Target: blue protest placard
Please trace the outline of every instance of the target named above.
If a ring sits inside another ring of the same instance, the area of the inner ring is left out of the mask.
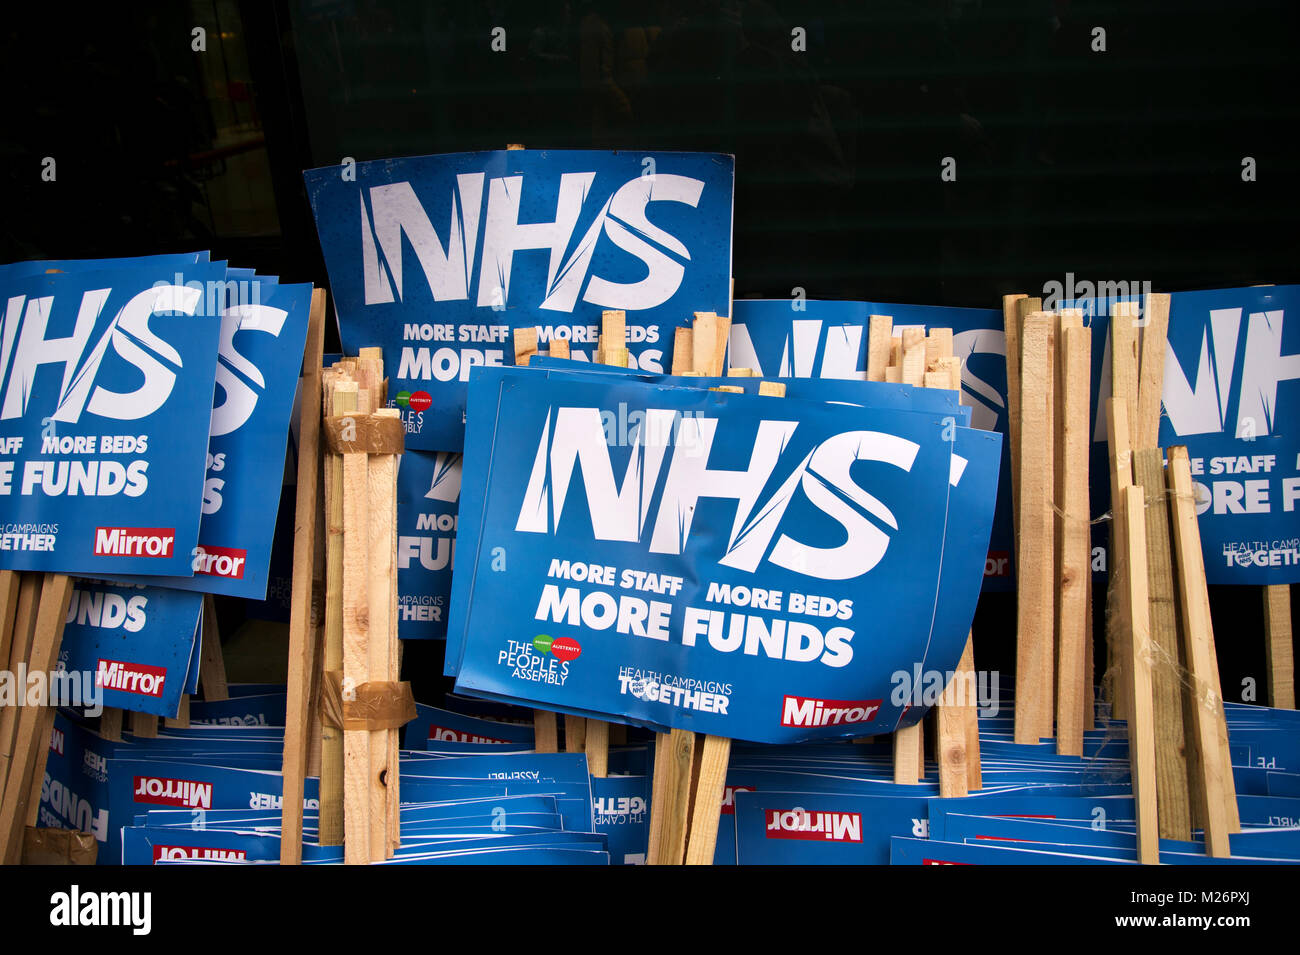
[[[1265,585],[1300,582],[1300,415],[1300,322],[1285,322],[1287,312],[1300,313],[1300,285],[1207,290],[1172,293],[1164,361],[1159,446],[1187,445],[1189,451],[1207,581],[1211,584]],[[1116,303],[1136,303],[1140,333],[1145,338],[1147,296],[1137,295],[1067,301],[1064,306],[1081,308],[1093,328],[1093,474],[1108,474],[1105,400],[1111,393],[1111,315]],[[1109,507],[1109,482],[1091,481],[1093,514],[1104,514]],[[1104,545],[1103,534],[1093,544]]]
[[[379,345],[406,428],[408,448],[457,452],[462,448],[466,382],[474,366],[513,364],[512,329],[537,326],[543,348],[554,338],[569,340],[574,356],[591,359],[598,345],[602,309],[625,310],[630,364],[656,372],[669,369],[673,327],[688,322],[693,311],[729,312],[734,158],[720,154],[515,150],[381,160],[309,170],[304,174],[330,279],[345,354]]]
[[[202,595],[173,589],[81,580],[76,582],[69,606],[60,653],[61,668],[71,673],[92,673],[102,705],[174,718],[187,682],[202,611]]]
[[[397,484],[397,534],[398,636],[404,639],[445,639],[461,482],[461,454],[437,453],[408,450],[400,457]]]
[[[180,271],[162,266],[58,274],[2,280],[6,305],[0,331],[0,565],[6,569],[59,572],[113,578],[132,573],[189,577],[198,533],[208,439],[206,423],[211,413],[225,273],[223,264],[197,264]]]
[[[609,377],[600,381],[552,379],[506,369],[483,377],[482,393],[472,385],[470,426],[448,652],[461,642],[457,690],[590,715],[616,715],[652,728],[677,727],[766,743],[892,731],[905,708],[889,701],[890,675],[923,659],[931,632],[946,525],[954,417],[666,387]],[[482,467],[485,491],[470,503],[470,473]]]
[[[282,484],[279,479],[285,457],[294,398],[301,368],[313,288],[310,284],[282,285],[261,278],[247,283],[254,301],[245,296],[223,309],[199,539],[193,562],[194,577],[169,582],[165,585],[257,600],[266,598],[274,534]]]

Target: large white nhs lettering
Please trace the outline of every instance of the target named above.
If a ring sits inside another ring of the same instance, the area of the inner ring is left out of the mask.
[[[368,212],[365,193],[360,196],[361,246],[365,305],[390,303],[404,298],[403,236],[409,241],[435,301],[468,300],[482,215],[483,233],[476,302],[479,307],[503,306],[508,300],[514,252],[525,250],[549,250],[550,256],[544,297],[538,308],[571,313],[585,282],[584,301],[600,307],[634,310],[652,309],[671,299],[682,283],[685,267],[666,252],[690,262],[690,252],[680,240],[648,221],[645,208],[653,201],[681,202],[696,208],[705,185],[700,179],[666,174],[633,178],[609,195],[578,242],[571,241],[596,176],[594,171],[561,175],[553,222],[519,223],[524,177],[519,175],[487,179],[483,173],[457,175],[445,245],[441,240],[409,181],[370,187]],[[588,273],[601,233],[621,249],[643,261],[648,274],[638,281],[620,284]],[[487,193],[485,216],[483,210],[485,184]]]
[[[880,461],[909,473],[920,448],[915,442],[877,431],[847,431],[826,438],[798,461],[771,496],[760,504],[760,498],[799,423],[764,419],[758,429],[748,467],[743,470],[709,469],[708,461],[719,423],[717,418],[682,416],[671,410],[649,409],[636,437],[621,485],[617,484],[600,413],[598,408],[563,407],[548,413],[515,527],[518,532],[551,533],[560,523],[575,465],[580,469],[593,531],[596,540],[640,542],[649,519],[653,496],[668,449],[665,436],[677,431],[648,549],[653,553],[680,554],[688,539],[696,506],[701,497],[736,501],[736,512],[721,565],[753,573],[763,559],[791,571],[825,580],[849,580],[867,573],[882,559],[889,543],[888,533],[867,516],[896,531],[899,525],[885,504],[854,483],[849,472],[854,461]],[[820,548],[783,533],[771,543],[797,490],[847,532],[843,544]]]
[[[158,313],[177,312],[193,316],[202,298],[202,290],[191,286],[159,285],[137,293],[115,315],[92,344],[91,335],[112,291],[108,288],[84,291],[71,336],[56,338],[46,336],[53,305],[53,296],[9,298],[0,322],[0,374],[8,373],[0,419],[7,420],[27,415],[37,370],[45,364],[63,365],[62,383],[54,411],[49,416],[53,421],[76,423],[84,409],[104,418],[131,420],[147,417],[163,406],[170,395],[183,362],[178,351],[149,328],[149,319]],[[97,374],[110,346],[115,354],[138,369],[143,381],[133,392],[117,393],[95,384]]]

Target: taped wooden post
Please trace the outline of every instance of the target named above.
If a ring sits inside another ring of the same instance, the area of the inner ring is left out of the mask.
[[[1131,712],[1127,723],[1131,782],[1135,807],[1137,835],[1137,861],[1143,864],[1158,864],[1159,816],[1157,793],[1156,752],[1152,679],[1150,669],[1151,652],[1148,629],[1148,607],[1144,502],[1142,488],[1134,486],[1124,488],[1114,510],[1120,517],[1120,539],[1127,551],[1125,585],[1121,600],[1124,625],[1128,633],[1125,675]]]
[[[1235,804],[1235,787],[1226,739],[1221,742],[1217,728],[1223,712],[1223,700],[1212,660],[1215,649],[1196,508],[1187,449],[1179,446],[1169,448],[1167,475],[1171,507],[1171,519],[1177,563],[1178,593],[1187,668],[1188,713],[1192,723],[1189,739],[1197,757],[1191,761],[1197,774],[1190,787],[1203,826],[1208,854],[1217,857],[1230,857],[1229,835],[1233,828],[1228,811],[1229,799]]]
[[[294,559],[292,573],[286,701],[285,737],[282,766],[281,864],[294,865],[301,863],[303,800],[307,758],[308,716],[312,682],[317,669],[315,656],[317,624],[325,581],[314,579],[318,562],[312,549],[318,546],[320,463],[319,436],[321,420],[322,388],[321,384],[326,295],[323,289],[314,289],[312,296],[300,382],[299,443],[297,464],[294,535]]]
[[[1019,521],[1017,642],[1014,740],[1022,744],[1035,744],[1052,734],[1054,603],[1055,582],[1053,536],[1054,515],[1051,500],[1053,465],[1050,394],[1051,390],[1050,337],[1053,315],[1036,311],[1026,317],[1021,330],[1022,359],[1021,366]]]
[[[1058,508],[1058,585],[1057,750],[1060,754],[1083,756],[1084,713],[1091,699],[1091,680],[1086,671],[1086,646],[1092,639],[1087,629],[1088,579],[1091,573],[1090,551],[1089,488],[1091,330],[1063,319],[1062,346],[1060,350],[1062,427],[1059,437]]]
[[[1263,592],[1266,642],[1266,672],[1270,707],[1296,710],[1292,637],[1290,585],[1267,585]]]
[[[1156,737],[1157,790],[1160,807],[1160,833],[1163,838],[1190,840],[1192,830],[1181,685],[1183,668],[1180,652],[1175,610],[1171,547],[1162,452],[1159,448],[1134,450],[1134,478],[1144,493],[1148,586],[1150,613],[1149,629]]]

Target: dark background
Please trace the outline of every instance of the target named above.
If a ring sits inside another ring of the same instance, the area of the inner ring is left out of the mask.
[[[807,296],[989,307],[1008,291],[1031,291],[1073,272],[1079,279],[1145,282],[1162,291],[1300,281],[1298,160],[1291,148],[1297,116],[1297,4],[1292,0],[1072,2],[1068,0],[713,0],[621,3],[550,0],[175,0],[124,4],[10,4],[0,30],[5,95],[0,259],[115,256],[210,248],[214,256],[295,281],[327,282],[300,170],[342,161],[501,147],[673,148],[730,152],[737,156],[734,263],[737,296]],[[1225,695],[1235,699],[1246,676],[1264,684],[1260,595],[1256,588],[1219,589],[1213,597]],[[980,668],[1014,668],[1014,597],[987,595],[976,618]],[[437,647],[412,647],[407,670],[433,671]],[[939,179],[944,157],[956,160],[956,182]],[[1242,181],[1243,158],[1256,160],[1257,181]],[[791,49],[795,27],[806,30],[806,51]],[[46,156],[56,160],[54,182],[40,177]],[[206,30],[206,51],[193,50],[194,28]],[[1105,53],[1092,50],[1097,27],[1105,29]],[[504,52],[492,50],[494,28],[504,29]]]

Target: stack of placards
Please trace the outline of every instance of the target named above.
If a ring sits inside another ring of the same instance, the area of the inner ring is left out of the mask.
[[[165,728],[154,738],[103,739],[88,726],[61,715],[56,722],[48,775],[42,790],[41,824],[91,831],[98,839],[100,864],[273,863],[280,859],[282,726],[275,721],[285,705],[282,688],[232,684],[229,702],[197,705],[190,729]],[[590,780],[583,755],[521,753],[517,747],[472,743],[457,745],[444,737],[455,728],[472,738],[493,739],[519,735],[513,724],[438,708],[421,707],[421,718],[408,729],[409,750],[401,760],[401,845],[389,864],[603,864],[639,861],[645,838],[646,750],[631,748],[617,762],[628,773],[605,780]],[[342,862],[343,847],[317,845],[317,780],[309,778],[304,796],[305,864]],[[419,737],[426,734],[431,748],[425,752]],[[459,705],[453,696],[444,705]]]
[[[294,396],[313,304],[313,289],[210,260],[206,252],[130,259],[26,262],[0,267],[4,307],[0,320],[0,544],[1,664],[29,676],[0,721],[6,758],[5,837],[37,808],[27,794],[39,781],[45,746],[31,743],[48,731],[52,714],[13,716],[23,708],[66,702],[97,712],[107,706],[174,718],[198,677],[200,621],[204,593],[264,599]]]

